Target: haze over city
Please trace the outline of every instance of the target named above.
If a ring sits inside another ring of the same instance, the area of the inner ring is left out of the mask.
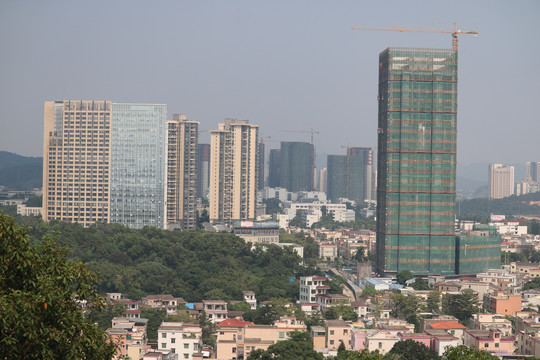
[[[540,69],[534,65],[540,57],[540,44],[536,39],[540,33],[540,4],[536,1],[507,2],[499,1],[456,1],[449,3],[423,1],[343,2],[304,1],[288,2],[217,1],[189,2],[96,1],[84,3],[64,1],[44,2],[3,1],[0,7],[0,45],[2,52],[0,75],[0,104],[4,110],[1,120],[0,149],[30,156],[43,156],[43,104],[45,100],[80,99],[103,99],[122,102],[162,103],[168,105],[169,118],[174,113],[185,113],[189,119],[200,121],[200,130],[211,130],[226,117],[245,119],[259,126],[269,148],[278,148],[280,141],[310,141],[310,132],[287,132],[282,130],[317,130],[314,143],[319,154],[344,154],[343,145],[377,147],[377,114],[378,54],[389,46],[433,48],[451,48],[451,36],[443,34],[353,31],[352,26],[385,26],[390,27],[452,29],[451,19],[457,21],[459,29],[479,31],[478,39],[468,35],[459,37],[458,163],[491,162],[519,164],[540,159],[537,141],[540,125],[535,106]],[[202,133],[200,143],[208,141]]]

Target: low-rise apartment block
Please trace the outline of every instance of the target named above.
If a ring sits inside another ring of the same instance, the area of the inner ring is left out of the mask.
[[[209,320],[210,320],[214,323],[218,323],[226,319],[228,314],[227,305],[226,301],[220,300],[203,300],[203,308]]]
[[[514,344],[516,340],[515,336],[507,337],[503,336],[500,331],[491,329],[492,330],[465,330],[464,335],[464,345],[489,352],[490,353],[497,356],[512,354],[514,353],[515,348]]]
[[[326,294],[330,288],[330,286],[325,284],[327,280],[325,277],[311,276],[306,277],[300,277],[299,294],[299,299],[300,303],[304,303],[311,304],[317,303],[316,294]]]
[[[196,324],[190,324],[179,322],[162,322],[162,323],[158,330],[158,350],[169,350],[173,353],[178,354],[179,359],[193,359],[193,355],[200,353],[202,346],[202,331],[200,325]]]

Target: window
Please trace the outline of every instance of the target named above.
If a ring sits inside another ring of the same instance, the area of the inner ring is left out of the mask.
[[[500,344],[498,343],[496,343],[494,344],[496,348],[498,348]]]
[[[334,335],[334,330],[330,330],[330,335]]]
[[[232,349],[232,353],[236,353],[236,347],[233,347]]]
[[[184,354],[184,359],[189,359],[189,354]]]
[[[162,333],[162,338],[166,338],[166,333]]]
[[[279,332],[279,337],[280,339],[284,338],[284,332]]]
[[[486,348],[490,347],[489,346],[489,343],[485,343],[484,346]]]
[[[334,344],[334,340],[331,340],[329,341],[331,346],[332,345]]]
[[[187,343],[184,344],[184,349],[189,349],[189,344]]]
[[[172,338],[171,340],[171,344],[172,342],[174,345],[176,338]]]
[[[378,349],[382,349],[382,342],[379,342],[378,345]]]
[[[166,348],[166,343],[161,343],[161,348],[164,349]]]

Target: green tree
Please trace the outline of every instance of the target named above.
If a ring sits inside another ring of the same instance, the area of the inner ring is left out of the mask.
[[[341,319],[347,321],[355,321],[359,318],[357,314],[351,306],[347,305],[337,305],[335,306],[330,306],[325,310],[324,315],[325,319],[330,320]]]
[[[320,353],[314,350],[312,341],[308,332],[300,332],[294,331],[290,333],[290,340],[280,341],[270,346],[266,351],[262,350],[256,350],[251,352],[247,359],[248,360],[265,360],[269,359],[282,360],[323,360],[324,356]]]
[[[216,345],[217,336],[215,334],[217,328],[217,324],[215,324],[210,320],[206,314],[203,310],[199,316],[199,324],[201,328],[202,332],[202,338],[203,344],[207,344],[212,346]]]
[[[411,286],[414,289],[418,291],[423,290],[429,290],[430,288],[427,282],[422,278],[416,278],[415,282],[411,283],[410,287]]]
[[[456,347],[447,347],[443,355],[443,359],[448,360],[495,360],[499,358],[486,352],[472,347],[468,347],[464,345],[461,345]]]
[[[381,293],[380,291],[375,290],[375,288],[369,286],[362,289],[362,296],[372,297],[377,295]]]
[[[435,351],[420,343],[414,340],[408,339],[408,340],[396,342],[392,348],[389,352],[387,357],[390,359],[409,360],[437,360],[442,358],[438,355]]]
[[[210,221],[208,212],[205,208],[199,215],[199,212],[197,210],[196,217],[197,228],[202,229],[203,227],[202,223],[207,223]]]
[[[367,255],[365,251],[365,247],[359,247],[354,256],[354,261],[355,259],[358,263],[359,262],[363,263],[368,261],[368,259]]]
[[[67,249],[60,247],[52,238],[44,238],[35,246],[31,245],[25,230],[16,225],[14,219],[0,212],[0,335],[0,353],[3,359],[71,359],[75,358],[96,359],[109,359],[116,353],[116,345],[112,343],[104,330],[94,324],[92,320],[84,316],[77,304],[81,300],[91,301],[98,309],[103,305],[95,287],[96,278],[81,261],[66,261]]]
[[[459,321],[464,322],[468,322],[471,316],[476,313],[480,310],[479,305],[479,301],[477,295],[473,291],[469,289],[464,289],[461,294],[448,295],[443,298],[442,305],[442,309],[444,314],[455,316]]]
[[[396,276],[398,284],[405,285],[407,280],[409,280],[413,278],[413,276],[411,272],[407,270],[403,270],[405,271],[400,271]]]
[[[278,214],[282,213],[281,204],[280,206],[281,202],[279,199],[274,198],[271,198],[263,200],[263,204],[267,205],[266,206],[266,214]]]
[[[141,317],[148,319],[147,328],[147,333],[148,341],[153,342],[157,342],[158,336],[158,332],[157,334],[158,329],[161,325],[161,323],[165,320],[166,316],[166,312],[164,309],[154,308],[143,309],[141,311]]]
[[[427,299],[427,310],[434,313],[440,313],[441,296],[441,292],[439,291],[434,290],[429,293]]]
[[[295,217],[289,222],[289,226],[294,227],[296,227],[305,228],[305,224],[303,220],[302,219],[302,212],[301,210],[297,210]]]
[[[390,301],[393,316],[402,319],[406,319],[412,315],[417,314],[421,308],[419,298],[415,296],[411,295],[407,296],[402,294],[392,294]]]

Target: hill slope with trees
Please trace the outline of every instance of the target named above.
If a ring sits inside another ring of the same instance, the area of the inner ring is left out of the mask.
[[[87,228],[74,224],[53,221],[49,223],[41,222],[28,230],[30,236],[35,242],[47,234],[56,234],[59,243],[70,248],[70,257],[83,260],[91,270],[99,275],[98,288],[101,292],[121,292],[134,299],[138,299],[148,294],[170,293],[175,296],[180,296],[189,302],[212,298],[220,298],[224,300],[241,300],[243,290],[255,291],[259,302],[278,297],[294,299],[298,294],[298,282],[289,280],[296,275],[311,275],[316,269],[300,266],[301,259],[289,248],[282,249],[272,245],[266,250],[259,248],[254,249],[242,239],[232,234],[224,233],[165,231],[150,227],[139,230],[133,230],[117,224],[100,224]]]
[[[0,151],[0,184],[13,189],[22,190],[30,190],[37,187],[42,187],[43,165],[43,157],[28,157],[19,155],[5,151]]]

